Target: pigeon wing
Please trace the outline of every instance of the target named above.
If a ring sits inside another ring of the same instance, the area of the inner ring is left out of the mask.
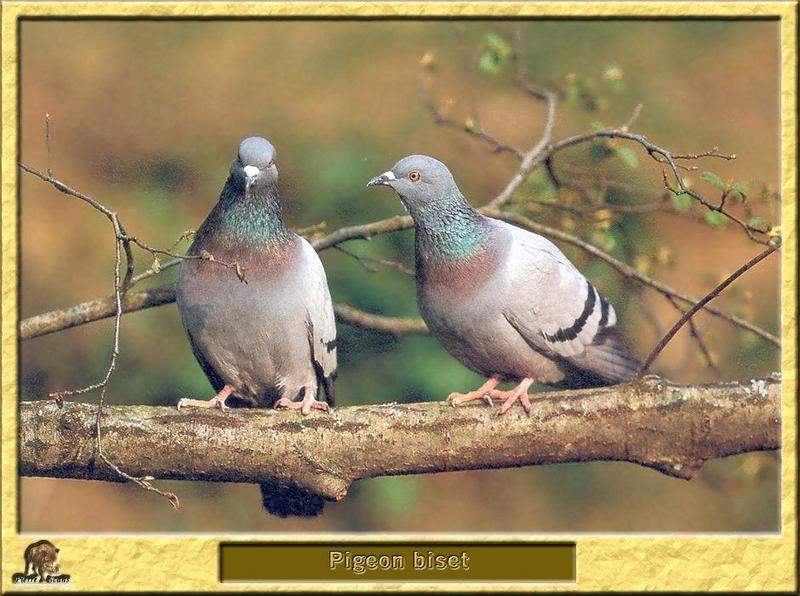
[[[306,325],[313,362],[319,384],[323,388],[327,400],[332,406],[334,402],[334,384],[337,368],[337,335],[332,302],[325,272],[317,253],[305,239],[301,239],[302,243],[303,279],[306,310]]]
[[[630,379],[638,371],[639,363],[626,347],[616,328],[616,315],[613,308],[555,245],[545,238],[499,221],[512,232],[512,241],[506,272],[510,281],[510,293],[503,311],[506,319],[523,337],[529,345],[541,353],[567,364],[568,372],[585,372],[600,378],[593,382],[617,383]]]

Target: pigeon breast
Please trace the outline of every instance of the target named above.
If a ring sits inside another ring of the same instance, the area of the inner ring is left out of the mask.
[[[232,269],[204,260],[186,260],[182,264],[177,286],[177,297],[183,323],[197,358],[217,391],[227,384],[233,388],[233,397],[244,405],[270,407],[286,390],[292,400],[306,383],[316,388],[319,380],[308,329],[314,325],[310,311],[315,302],[328,302],[329,315],[323,313],[318,332],[326,331],[329,341],[335,341],[335,329],[322,267],[317,255],[306,241],[294,235],[291,240],[278,246],[239,246],[233,251],[224,239],[216,239],[192,248],[191,253],[209,252],[218,260],[240,263],[244,270],[246,283],[241,282]],[[329,375],[335,371],[335,351],[324,372]]]

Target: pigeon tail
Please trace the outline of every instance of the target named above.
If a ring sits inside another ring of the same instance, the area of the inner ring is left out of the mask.
[[[324,499],[319,496],[297,486],[283,484],[277,481],[271,480],[260,484],[262,496],[262,504],[268,513],[284,518],[292,516],[301,517],[314,517],[322,513],[324,506]]]
[[[584,353],[579,356],[565,359],[570,369],[564,380],[555,386],[562,388],[583,388],[607,386],[626,382],[632,380],[640,370],[641,364],[638,360],[630,351],[618,330],[614,328],[605,328],[598,333],[592,344],[588,345]]]

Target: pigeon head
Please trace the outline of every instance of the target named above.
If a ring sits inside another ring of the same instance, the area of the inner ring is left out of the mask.
[[[374,186],[381,185],[388,186],[395,190],[404,204],[413,215],[415,211],[435,203],[454,199],[463,200],[462,196],[447,166],[438,160],[424,155],[413,155],[404,158],[399,161],[388,171],[371,179],[366,186]]]
[[[275,163],[276,151],[273,145],[263,137],[250,137],[243,140],[240,144],[237,157],[231,164],[230,173],[232,180],[247,191],[252,188],[263,187],[277,183],[278,173]]]

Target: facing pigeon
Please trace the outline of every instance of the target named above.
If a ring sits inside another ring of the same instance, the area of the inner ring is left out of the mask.
[[[563,388],[597,387],[628,381],[638,372],[639,363],[627,348],[615,327],[616,316],[613,308],[552,242],[538,235],[478,213],[465,199],[444,163],[422,154],[404,157],[392,169],[371,179],[366,186],[384,185],[395,189],[415,223],[416,281],[419,309],[433,336],[460,362],[489,380],[474,392],[449,394],[448,401],[455,405],[486,397],[504,402],[499,413],[504,414],[518,399],[527,413],[530,409],[528,389],[535,381]],[[509,391],[497,390],[497,385],[508,380],[519,384]]]
[[[282,221],[274,147],[265,138],[251,137],[242,141],[217,204],[200,227],[187,254],[199,258],[183,260],[176,287],[178,308],[195,356],[217,394],[209,401],[185,398],[179,401],[178,408],[188,406],[225,409],[228,405],[258,407],[286,407],[307,414],[313,409],[328,410],[333,405],[336,370],[336,330],[332,303],[323,266],[316,252],[306,240],[287,229]],[[229,268],[208,260],[209,254],[217,261],[239,264],[244,272],[244,282]],[[282,490],[282,501],[290,505],[297,501]],[[328,402],[316,400],[320,385]],[[275,513],[270,507],[265,488],[262,484],[267,509]]]

